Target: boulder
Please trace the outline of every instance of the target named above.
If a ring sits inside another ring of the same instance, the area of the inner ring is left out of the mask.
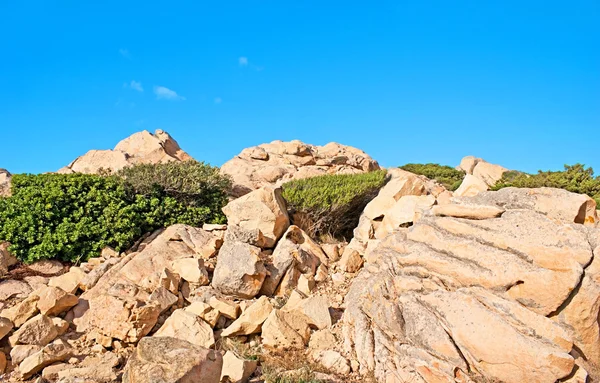
[[[213,276],[212,285],[214,288],[224,294],[245,299],[251,299],[259,293],[267,273],[261,255],[261,249],[255,246],[240,242],[232,242],[226,241],[220,250]]]
[[[0,317],[0,340],[2,340],[14,327],[12,321],[11,322],[8,318]]]
[[[197,264],[199,259],[214,251],[216,245],[215,236],[200,229],[178,224],[169,227],[159,234],[138,253],[133,253],[122,258],[100,278],[96,285],[80,296],[80,302],[74,309],[74,321],[78,332],[96,331],[102,335],[128,342],[136,342],[149,333],[156,323],[161,312],[172,304],[172,296],[161,290],[161,286],[175,296],[179,293],[180,278],[173,268],[173,262],[185,259],[190,259]]]
[[[38,312],[37,303],[40,298],[36,295],[33,294],[18,304],[8,309],[5,309],[0,312],[0,317],[6,318],[12,322],[15,327],[19,327],[28,320],[32,317]]]
[[[572,352],[583,352],[590,361],[598,354],[598,317],[600,284],[596,281],[595,246],[600,245],[600,231],[583,226],[587,204],[581,196],[563,191],[539,189],[504,189],[497,192],[484,192],[472,197],[454,198],[444,214],[427,212],[407,230],[397,232],[382,240],[373,251],[376,255],[354,280],[345,301],[347,306],[344,316],[345,348],[358,360],[362,374],[373,372],[377,379],[384,381],[386,376],[396,376],[407,381],[423,382],[436,381],[453,382],[460,377],[470,376],[474,381],[531,382],[553,382],[566,378],[576,371]]]
[[[298,179],[327,174],[353,174],[371,171],[380,169],[378,163],[361,150],[355,148],[334,143],[330,143],[324,146],[315,146],[296,141],[287,142],[273,141],[273,142],[245,149],[238,155],[226,163],[221,168],[221,172],[232,177],[234,184],[234,195],[239,196],[262,187],[272,185],[279,185],[293,179]]]
[[[184,309],[198,316],[207,323],[213,328],[215,327],[221,317],[221,313],[217,310],[212,307],[208,304],[200,301],[193,301],[189,306]]]
[[[77,296],[68,293],[59,288],[49,286],[40,289],[34,293],[40,298],[37,303],[37,307],[43,315],[55,316],[66,311],[77,304],[78,300]]]
[[[237,319],[240,313],[240,306],[236,303],[228,300],[222,299],[214,296],[209,299],[209,305],[216,310],[223,316],[233,320]]]
[[[19,364],[28,357],[38,352],[42,349],[42,346],[36,345],[16,345],[11,348],[10,354],[11,360],[14,366]]]
[[[107,353],[100,356],[89,356],[84,359],[82,363],[75,368],[71,368],[68,365],[62,368],[57,371],[57,380],[62,383],[78,383],[80,382],[109,383],[117,381],[117,376],[115,372],[115,368],[119,363],[119,357],[113,353]]]
[[[222,337],[249,335],[261,332],[262,326],[269,315],[274,309],[267,296],[262,296],[252,304],[228,327],[221,333]]]
[[[51,342],[59,335],[52,319],[46,315],[38,314],[38,315],[30,319],[26,322],[9,338],[10,344],[14,346],[19,344],[44,346]]]
[[[123,374],[122,383],[141,383],[152,382],[175,383],[219,383],[223,362],[223,358],[219,352],[198,346],[184,340],[168,337],[150,337],[141,339],[135,351],[128,361]]]
[[[485,182],[489,187],[493,187],[502,177],[504,173],[509,170],[499,165],[491,164],[485,161],[481,161],[476,164],[473,170],[473,175],[478,178]]]
[[[332,321],[329,309],[328,299],[324,296],[315,296],[317,295],[293,303],[288,301],[288,302],[281,310],[293,313],[298,313],[304,316],[308,319],[307,323],[312,327],[321,330],[328,328],[332,326]]]
[[[303,349],[307,343],[310,332],[307,322],[300,317],[290,313],[286,314],[285,312],[278,310],[273,310],[264,323],[262,327],[262,342],[263,346],[282,350]]]
[[[6,170],[7,169],[0,168],[0,197],[10,196],[11,192],[11,173]]]
[[[59,276],[54,277],[49,280],[49,286],[55,287],[59,288],[68,293],[72,294],[76,292],[82,281],[85,278],[86,274],[80,267],[71,267],[68,272]]]
[[[6,301],[13,297],[21,299],[28,297],[32,290],[28,283],[22,281],[11,279],[7,279],[0,282],[0,301]]]
[[[232,201],[223,208],[223,211],[227,217],[229,226],[235,225],[246,231],[250,231],[258,229],[263,239],[262,243],[256,245],[263,248],[270,248],[274,247],[277,241],[283,234],[289,225],[289,219],[286,208],[286,204],[281,195],[281,189],[270,187],[264,187]]]
[[[334,348],[336,345],[336,339],[332,332],[328,329],[323,330],[315,331],[311,336],[309,343],[309,350],[319,350],[324,351],[328,349]]]
[[[182,279],[190,283],[201,286],[208,285],[209,281],[208,273],[204,265],[204,261],[202,259],[188,258],[182,259],[176,259],[173,263],[173,271],[179,275]]]
[[[84,155],[79,157],[66,167],[59,170],[59,173],[71,173],[75,172],[80,173],[95,174],[101,171],[106,171],[115,172],[125,167],[142,163],[151,163],[153,164],[174,161],[185,161],[192,158],[181,149],[175,140],[167,133],[159,129],[153,134],[145,130],[134,134],[118,143],[113,150],[91,150]]]
[[[339,375],[343,376],[347,376],[351,371],[350,365],[349,361],[342,356],[339,352],[332,350],[327,350],[325,351],[316,351],[312,356],[314,360],[322,365],[327,370]]]
[[[73,350],[67,343],[60,339],[59,339],[44,347],[39,351],[26,358],[19,366],[19,370],[23,378],[27,379],[41,371],[46,367],[54,363],[66,360],[73,355]]]
[[[227,351],[223,357],[223,366],[221,374],[221,382],[242,383],[246,383],[256,369],[258,364],[258,360],[249,360],[238,358],[232,351]]]
[[[350,273],[354,273],[358,271],[362,266],[364,262],[358,251],[350,247],[346,247],[342,256],[339,263],[339,267],[344,271]]]
[[[477,177],[471,174],[467,174],[458,189],[454,191],[453,195],[459,197],[471,197],[489,189],[488,185],[484,181]]]
[[[212,327],[205,322],[197,315],[189,311],[183,309],[179,309],[174,311],[172,315],[166,320],[159,330],[154,333],[153,337],[170,337],[185,340],[193,344],[207,348],[211,348],[215,344],[215,340]]]
[[[272,255],[266,265],[268,271],[268,275],[264,282],[261,290],[261,294],[271,296],[279,289],[282,295],[287,295],[291,289],[295,288],[301,275],[305,274],[310,277],[314,276],[320,264],[328,264],[329,260],[319,245],[314,242],[304,231],[297,226],[291,225],[287,230],[275,248]]]
[[[457,166],[457,170],[461,170],[465,172],[467,174],[472,175],[475,167],[479,162],[484,161],[480,158],[477,158],[473,156],[465,156],[461,161],[459,166]]]

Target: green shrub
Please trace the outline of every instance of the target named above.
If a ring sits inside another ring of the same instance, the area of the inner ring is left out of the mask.
[[[214,175],[216,169],[200,163],[180,163],[167,166],[161,165],[138,166],[123,172],[122,177],[78,174],[68,174],[14,175],[12,179],[12,196],[0,199],[0,240],[12,243],[9,249],[17,258],[26,263],[42,259],[58,259],[77,263],[97,255],[107,245],[119,251],[127,249],[143,234],[161,227],[177,223],[182,223],[199,226],[205,222],[218,223],[225,221],[220,208],[227,202],[226,194],[229,180]],[[145,182],[141,181],[144,176],[148,177]]]
[[[205,222],[220,223],[225,223],[226,218],[220,209],[228,202],[228,192],[231,188],[232,183],[229,177],[221,174],[219,168],[201,162],[193,161],[170,162],[159,164],[140,164],[125,168],[118,172],[117,176],[125,180],[137,194],[148,196],[158,195],[163,197],[167,196],[173,198],[181,204],[186,209],[173,215],[178,217],[177,222],[198,226]]]
[[[540,171],[536,174],[531,174],[515,171],[506,172],[491,190],[498,190],[507,187],[533,188],[542,187],[549,187],[565,189],[569,191],[582,194],[586,194],[595,199],[600,207],[600,176],[594,176],[594,170],[590,167],[586,168],[583,164],[577,164],[573,165],[564,165],[565,171]]]
[[[357,226],[359,217],[367,203],[373,199],[386,181],[386,171],[382,170],[373,172],[349,175],[326,175],[292,181],[283,185],[283,196],[294,214],[292,216],[295,224],[301,227],[311,236],[318,236],[329,235],[339,238],[350,238],[353,229]]]
[[[412,163],[401,166],[400,168],[409,172],[425,176],[440,183],[447,189],[451,191],[458,189],[465,176],[465,172],[448,166],[430,163],[426,164],[416,164]]]

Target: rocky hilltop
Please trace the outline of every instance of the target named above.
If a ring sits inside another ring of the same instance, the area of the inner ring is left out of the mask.
[[[310,236],[307,228],[294,220],[280,186],[288,181],[330,174],[361,174],[381,169],[376,161],[358,149],[333,143],[320,147],[302,143],[277,141],[244,150],[220,169],[232,178],[235,197],[223,208],[228,224],[205,224],[202,228],[176,224],[145,235],[130,249],[120,253],[108,247],[98,256],[75,266],[50,259],[23,266],[8,251],[6,242],[0,246],[0,380],[8,382],[197,382],[208,383],[249,382],[313,382],[452,383],[505,382],[509,383],[600,382],[600,232],[596,202],[588,196],[552,188],[507,188],[489,191],[508,169],[474,157],[465,157],[457,168],[465,174],[461,185],[454,193],[432,179],[399,169],[388,169],[386,182],[364,210],[349,242]],[[142,132],[125,139],[113,150],[89,151],[60,172],[98,173],[101,169],[115,171],[137,163],[184,161],[191,159],[168,134],[160,130],[153,134]],[[0,171],[0,184],[10,185],[10,173]]]

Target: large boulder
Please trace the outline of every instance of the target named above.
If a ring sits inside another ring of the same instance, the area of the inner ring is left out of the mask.
[[[159,129],[153,134],[145,130],[134,134],[118,143],[113,150],[91,150],[84,155],[79,157],[67,166],[59,170],[59,173],[80,173],[95,174],[102,170],[107,171],[115,172],[125,167],[142,163],[161,163],[173,161],[185,161],[192,158],[179,147],[178,143],[165,131]]]
[[[267,274],[261,254],[261,249],[246,243],[240,242],[226,241],[220,250],[216,266],[213,275],[212,286],[223,294],[245,299],[250,299],[257,295],[260,291]]]
[[[135,351],[128,361],[124,371],[122,383],[144,383],[151,382],[174,383],[219,383],[224,359],[218,351],[208,349],[177,338],[165,337],[151,337],[141,339]]]
[[[464,171],[466,175],[461,185],[454,193],[455,196],[474,196],[480,192],[488,190],[496,184],[508,170],[505,168],[499,165],[489,163],[482,159],[471,156],[467,156],[462,159],[460,164],[456,169]]]
[[[450,382],[470,376],[475,381],[530,382],[554,382],[569,376],[576,370],[574,356],[578,354],[590,361],[598,361],[599,347],[600,275],[597,260],[600,248],[600,230],[582,226],[588,205],[582,196],[556,189],[504,189],[497,192],[484,192],[474,197],[453,198],[452,204],[458,207],[423,212],[410,228],[397,231],[380,241],[373,251],[373,261],[356,277],[346,298],[347,309],[344,315],[345,345],[358,360],[362,374],[372,371],[379,380],[389,382]]]
[[[263,239],[257,241],[256,245],[263,248],[270,248],[274,247],[277,241],[283,234],[289,226],[289,218],[287,213],[286,204],[282,196],[280,188],[266,187],[254,191],[250,193],[232,201],[223,208],[223,212],[227,217],[229,226],[236,226],[246,232],[258,231],[258,238]]]
[[[136,342],[151,331],[156,323],[160,313],[166,310],[173,300],[159,298],[165,296],[164,288],[176,296],[179,292],[180,276],[175,272],[174,265],[180,259],[200,259],[207,254],[215,252],[221,241],[216,236],[200,229],[178,224],[169,227],[161,233],[139,253],[133,253],[123,258],[103,275],[94,287],[82,294],[78,303],[73,310],[75,323],[79,332],[95,331],[103,336],[115,338],[127,342]]]
[[[289,142],[276,141],[245,149],[238,155],[226,163],[221,168],[222,173],[232,176],[234,183],[234,195],[240,196],[258,188],[269,185],[279,185],[290,180],[326,174],[349,174],[365,172],[379,169],[379,164],[361,150],[336,143],[330,143],[324,146],[317,146],[306,144],[296,140]]]

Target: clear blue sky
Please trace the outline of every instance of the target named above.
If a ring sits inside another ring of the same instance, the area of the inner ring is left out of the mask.
[[[311,1],[129,1],[22,1],[0,1],[0,165],[13,173],[55,171],[90,149],[110,149],[121,139],[139,130],[161,128],[171,133],[194,158],[220,165],[244,148],[277,139],[323,144],[333,141],[360,147],[386,167],[413,162],[435,162],[456,165],[464,155],[472,154],[507,167],[530,171],[561,168],[564,163],[583,162],[600,170],[600,8],[599,0],[563,1],[545,0]]]

